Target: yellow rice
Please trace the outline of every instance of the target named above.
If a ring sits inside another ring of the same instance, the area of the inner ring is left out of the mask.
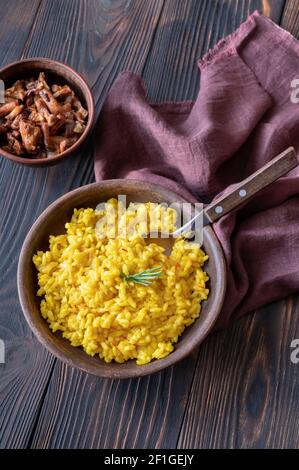
[[[97,355],[107,362],[115,361],[121,363],[134,358],[139,365],[148,363],[152,360],[163,358],[173,351],[174,345],[187,326],[191,325],[200,314],[201,301],[207,299],[209,291],[206,287],[208,276],[202,269],[207,257],[198,244],[191,245],[182,239],[176,239],[171,254],[166,256],[162,247],[154,243],[149,243],[141,236],[149,229],[139,224],[136,236],[99,237],[96,228],[107,214],[107,210],[96,211],[91,208],[75,209],[71,221],[65,225],[67,233],[49,237],[49,251],[39,251],[32,257],[38,272],[39,289],[37,293],[41,298],[41,314],[47,321],[52,331],[58,331],[76,347],[82,346],[85,352],[92,356]],[[161,229],[165,220],[169,223],[170,231],[175,227],[175,210],[151,203],[130,205],[119,220],[128,222],[139,212],[154,210],[158,214],[156,228]],[[138,273],[144,270],[159,266],[163,269],[161,277],[154,280],[150,286],[144,286],[125,281],[123,276]],[[110,199],[107,206],[115,209],[117,215],[117,200]]]

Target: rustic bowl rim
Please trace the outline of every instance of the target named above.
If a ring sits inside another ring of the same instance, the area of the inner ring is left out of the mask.
[[[84,94],[88,95],[88,99],[90,104],[90,109],[88,109],[88,118],[85,130],[77,141],[69,148],[57,156],[46,158],[31,158],[21,157],[7,151],[0,147],[0,155],[16,163],[32,166],[46,166],[51,165],[60,161],[76,152],[79,147],[84,143],[91,133],[94,124],[95,116],[95,101],[90,87],[85,78],[71,66],[60,61],[45,57],[35,57],[31,58],[27,58],[12,62],[0,68],[0,75],[7,71],[25,63],[31,63],[35,62],[41,64],[41,72],[43,63],[48,65],[55,64],[69,71],[74,76],[76,76],[80,83],[80,89],[84,90]],[[54,73],[60,75],[59,71]]]
[[[210,240],[212,240],[212,248],[217,256],[221,253],[217,264],[216,262],[218,282],[222,275],[222,281],[219,288],[218,303],[216,308],[212,308],[212,313],[208,317],[201,328],[199,337],[194,336],[191,342],[183,348],[175,348],[171,354],[164,358],[153,361],[145,365],[135,365],[134,372],[122,371],[121,368],[122,364],[110,363],[112,370],[109,372],[91,364],[87,366],[79,363],[72,357],[68,356],[52,343],[50,339],[54,334],[50,329],[46,337],[40,330],[35,315],[31,311],[28,302],[28,295],[32,297],[36,297],[34,292],[27,293],[23,286],[22,280],[26,274],[26,266],[33,261],[29,258],[30,246],[33,239],[40,226],[46,221],[49,215],[61,204],[69,200],[71,201],[76,195],[82,192],[88,192],[92,187],[101,186],[108,186],[122,182],[134,186],[141,183],[143,189],[154,190],[162,194],[176,197],[180,201],[188,201],[176,193],[156,184],[148,183],[137,180],[110,179],[105,181],[88,184],[75,189],[63,195],[50,204],[39,216],[30,229],[23,243],[19,258],[17,274],[17,283],[19,299],[23,313],[29,326],[41,344],[56,357],[68,365],[83,371],[103,378],[120,379],[136,378],[155,373],[160,371],[179,362],[195,350],[207,336],[213,327],[221,311],[225,295],[227,278],[226,273],[226,265],[221,246],[211,226],[204,227],[204,234]],[[187,328],[192,328],[192,324]]]

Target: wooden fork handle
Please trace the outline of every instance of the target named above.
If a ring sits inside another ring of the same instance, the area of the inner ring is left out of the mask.
[[[245,201],[252,197],[261,190],[297,166],[299,162],[298,162],[295,151],[293,147],[290,147],[274,158],[250,176],[237,185],[229,192],[219,197],[204,209],[204,213],[210,222],[214,222],[224,215],[236,208]]]

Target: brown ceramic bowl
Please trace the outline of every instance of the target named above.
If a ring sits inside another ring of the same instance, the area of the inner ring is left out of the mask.
[[[0,79],[3,80],[6,88],[10,86],[17,80],[37,76],[39,72],[44,71],[46,75],[47,80],[51,84],[66,84],[70,86],[89,113],[85,131],[74,145],[62,153],[56,156],[47,158],[34,158],[18,156],[7,151],[0,147],[0,154],[6,158],[16,163],[32,166],[48,166],[56,164],[68,157],[75,154],[82,146],[86,141],[91,132],[93,126],[95,113],[95,107],[92,93],[89,86],[80,74],[66,64],[46,58],[34,58],[18,61],[10,64],[0,69]]]
[[[204,340],[214,324],[220,312],[224,297],[226,285],[226,273],[224,259],[221,248],[212,228],[208,226],[204,228],[204,249],[209,256],[209,261],[204,265],[210,277],[210,294],[208,300],[203,302],[200,317],[183,333],[171,354],[163,359],[153,361],[147,365],[139,366],[133,361],[129,361],[123,364],[112,363],[108,364],[96,357],[89,356],[80,348],[72,347],[68,341],[62,338],[60,333],[53,334],[40,313],[40,298],[36,297],[37,287],[37,273],[32,261],[33,255],[39,250],[48,250],[49,234],[57,235],[65,232],[64,224],[70,220],[74,208],[87,207],[95,208],[99,202],[104,202],[123,193],[127,196],[127,203],[134,202],[165,202],[169,204],[176,201],[185,202],[180,196],[159,186],[131,180],[109,180],[100,183],[96,183],[81,187],[63,196],[50,205],[40,216],[32,227],[25,240],[21,251],[18,268],[18,287],[20,302],[25,316],[32,330],[42,344],[57,357],[69,365],[98,376],[110,378],[124,378],[144,376],[161,370],[176,363],[185,357]]]

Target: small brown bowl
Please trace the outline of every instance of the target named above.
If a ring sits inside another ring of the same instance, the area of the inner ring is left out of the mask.
[[[35,58],[18,61],[10,64],[0,69],[0,79],[3,80],[5,88],[9,87],[17,80],[28,78],[33,76],[37,76],[39,72],[45,72],[46,76],[50,83],[56,83],[61,85],[66,84],[72,88],[76,95],[82,103],[83,107],[88,110],[88,118],[85,130],[75,144],[57,156],[46,158],[39,158],[21,157],[7,151],[0,147],[0,154],[6,158],[16,163],[32,166],[49,166],[54,165],[66,158],[76,153],[86,141],[92,130],[95,113],[95,108],[93,96],[90,88],[82,76],[69,66],[60,62],[45,58]]]
[[[224,258],[220,245],[212,228],[208,226],[204,228],[203,241],[203,248],[210,258],[204,266],[210,277],[210,294],[207,300],[202,303],[202,310],[198,319],[186,329],[176,345],[174,351],[164,359],[155,360],[148,364],[139,366],[132,360],[122,364],[112,363],[106,363],[97,356],[93,357],[88,355],[79,347],[74,347],[58,333],[53,334],[47,323],[40,314],[40,299],[36,295],[38,287],[37,280],[37,272],[32,261],[33,255],[39,250],[47,250],[49,246],[49,235],[57,235],[65,232],[65,223],[70,220],[74,208],[89,207],[95,208],[99,202],[104,202],[113,197],[123,194],[127,196],[127,203],[134,202],[153,202],[160,203],[187,202],[178,195],[159,186],[131,180],[108,180],[100,183],[96,183],[81,187],[62,196],[48,207],[40,216],[34,224],[26,237],[20,254],[17,277],[19,297],[24,314],[30,327],[38,339],[50,352],[69,365],[98,376],[110,378],[124,378],[144,376],[161,370],[176,363],[185,357],[204,340],[214,324],[220,312],[224,297],[226,285],[226,272]]]

